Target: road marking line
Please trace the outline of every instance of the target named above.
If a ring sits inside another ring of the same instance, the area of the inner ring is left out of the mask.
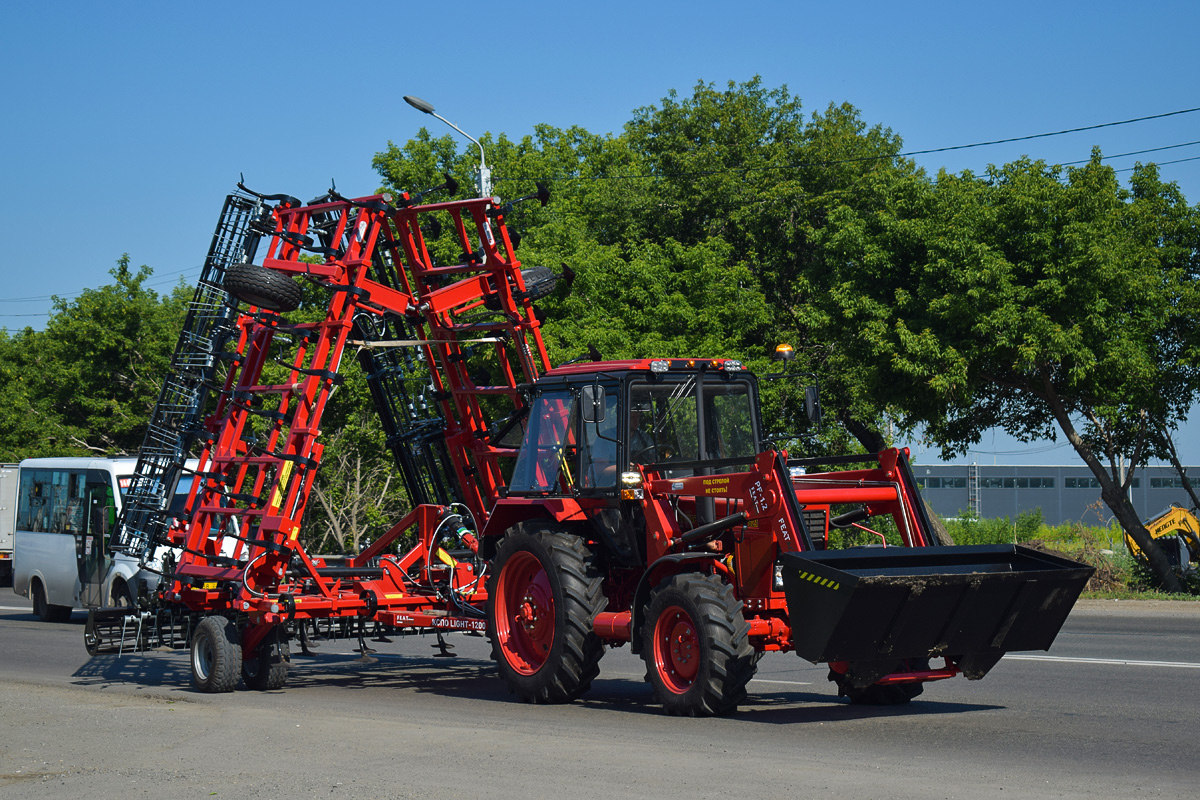
[[[1003,659],[1010,660],[1046,661],[1057,662],[1106,665],[1161,667],[1193,669],[1200,669],[1200,663],[1155,661],[1077,657],[1070,657],[1006,654]]]
[[[781,680],[767,679],[753,678],[751,682],[754,683],[764,683],[788,685],[801,686],[808,686],[813,685],[812,682],[791,681]]]

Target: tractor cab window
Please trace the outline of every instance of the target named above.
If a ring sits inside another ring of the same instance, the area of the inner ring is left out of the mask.
[[[704,427],[705,449],[701,453],[699,408],[696,377],[692,375],[680,380],[633,384],[630,393],[627,445],[627,459],[630,464],[657,464],[664,477],[683,477],[694,473],[691,467],[672,468],[671,463],[753,458],[757,452],[754,408],[749,381],[729,380],[717,377],[706,381],[703,387]],[[745,467],[725,466],[714,471],[737,471]]]
[[[508,491],[515,493],[569,493],[573,484],[574,463],[577,459],[576,420],[576,394],[567,389],[542,392],[532,403],[527,423],[524,440],[516,461]]]
[[[618,394],[616,388],[589,385],[581,388],[582,408],[581,459],[579,473],[579,489],[584,490],[615,490],[618,470],[618,440],[621,421],[617,405]]]

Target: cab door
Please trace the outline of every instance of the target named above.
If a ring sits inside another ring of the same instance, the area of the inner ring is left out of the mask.
[[[86,509],[85,520],[82,531],[77,536],[77,557],[80,586],[80,603],[86,607],[98,607],[106,605],[107,599],[104,595],[104,583],[111,561],[108,546],[108,540],[116,518],[115,498],[110,479],[106,473],[96,470],[89,470],[83,495]]]

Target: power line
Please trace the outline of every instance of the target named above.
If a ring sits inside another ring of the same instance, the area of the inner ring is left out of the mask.
[[[888,154],[799,163],[786,165],[707,170],[673,174],[638,173],[626,175],[564,176],[520,176],[508,177],[494,176],[494,182],[506,182],[540,180],[569,181],[582,180],[624,180],[699,177],[726,174],[748,174],[754,172],[777,171],[875,161],[883,161],[906,157],[961,150],[1038,139],[1125,125],[1197,112],[1200,107],[1193,107],[1164,113],[1061,130],[966,144]],[[1187,145],[1170,145],[1165,149]]]
[[[1104,156],[1102,160],[1107,160],[1129,156],[1180,148],[1200,144],[1200,140],[1183,143],[1116,154]],[[1077,161],[1069,162],[1064,162],[1062,166],[1068,166],[1085,163],[1089,163],[1090,159],[1085,159]],[[1158,163],[1178,163],[1176,162],[1155,162]],[[1183,160],[1193,160],[1191,159],[1180,159]]]
[[[676,174],[671,177],[685,177],[795,169],[817,166],[825,166],[883,160],[975,148],[1051,137],[1137,123],[1197,112],[1200,107],[1194,107],[1159,114],[1041,133],[974,143],[903,152],[891,155],[868,156],[785,165],[715,170]],[[574,180],[620,180],[661,178],[665,175],[644,173],[621,176],[573,176],[541,178],[545,180],[567,181]],[[71,299],[79,297],[87,288],[70,294],[35,296],[15,298],[0,298],[0,303],[43,302],[54,298]],[[1199,140],[1101,157],[1106,160],[1197,145]],[[149,282],[145,286],[161,286],[201,267],[197,266],[164,275],[160,280]],[[1154,162],[1161,166],[1200,160],[1199,156],[1167,161]],[[495,182],[509,182],[535,180],[529,177],[496,177]],[[42,314],[0,314],[4,318],[42,316]],[[1064,166],[1087,163],[1090,159],[1063,163]],[[1123,172],[1135,169],[1131,167],[1113,171]]]
[[[1158,119],[1200,111],[1200,107],[1191,108],[1125,120],[1109,122],[1057,131],[989,141],[970,144],[944,147],[909,152],[900,154],[904,156],[919,155],[950,151],[1037,139],[1111,127]]]
[[[1157,166],[1163,166],[1167,165],[1200,160],[1200,156],[1194,156],[1196,157],[1191,157],[1173,160],[1154,162]],[[1131,171],[1137,167],[1128,167],[1115,170],[1113,172],[1122,172]]]
[[[57,297],[64,299],[76,298],[93,287],[89,287],[73,293],[12,298],[0,298],[0,303],[34,302],[51,300]],[[202,268],[198,266],[189,268],[160,276],[157,280],[148,281],[142,285],[147,287],[160,286],[169,283],[176,283],[178,278]],[[21,316],[19,315],[0,315],[1,316]]]

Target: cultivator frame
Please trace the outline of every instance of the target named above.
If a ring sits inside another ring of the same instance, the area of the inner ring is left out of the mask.
[[[513,417],[522,410],[521,385],[533,383],[550,365],[528,289],[499,209],[489,197],[416,206],[407,195],[346,198],[332,193],[309,204],[282,196],[269,215],[269,245],[260,267],[247,262],[230,265],[225,285],[249,286],[263,298],[234,316],[224,383],[204,424],[203,444],[185,517],[153,542],[177,554],[159,589],[182,615],[239,617],[240,646],[249,653],[276,627],[324,618],[370,619],[391,629],[482,631],[485,562],[475,557],[476,537],[503,485],[500,459],[514,452],[491,442],[490,419]],[[427,499],[359,554],[333,565],[308,553],[297,538],[325,446],[317,440],[327,401],[342,380],[339,370],[347,348],[357,349],[411,496]],[[331,297],[321,320],[292,322],[270,306],[290,303],[292,277],[303,278]],[[438,267],[431,256],[420,222],[433,216],[448,218],[462,254],[459,263]],[[432,401],[420,416],[390,353],[417,350]],[[129,623],[119,614],[100,614],[91,623],[92,649],[112,649]],[[480,386],[468,371],[485,345],[494,381]],[[430,462],[440,467],[440,480],[429,482]],[[326,256],[321,264],[301,257],[315,252]]]

